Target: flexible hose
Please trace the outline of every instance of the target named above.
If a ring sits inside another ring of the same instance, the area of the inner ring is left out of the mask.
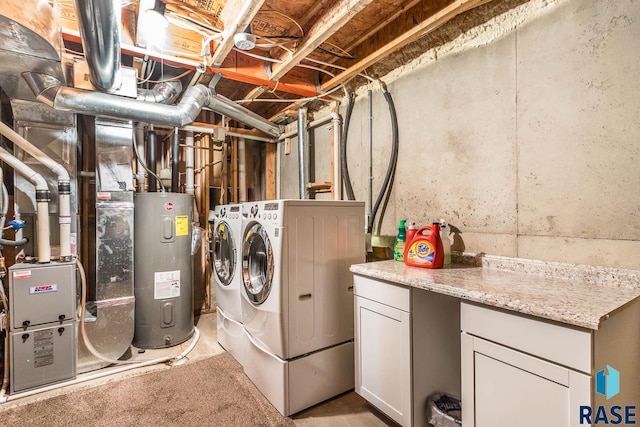
[[[26,238],[22,238],[16,241],[9,240],[2,238],[0,238],[0,246],[7,246],[16,247],[24,245],[30,241]]]
[[[385,85],[383,87],[383,93],[389,108],[392,128],[392,151],[385,179],[369,220],[368,228],[368,232],[371,233],[376,215],[383,197],[384,195],[384,201],[378,222],[378,234],[390,195],[393,184],[397,162],[399,141],[398,134],[398,123],[396,109],[392,98]]]
[[[141,166],[152,176],[157,180],[162,190],[162,192],[166,192],[166,189],[162,181],[159,177],[158,175],[157,175],[149,169],[144,161],[144,159],[140,156],[137,144],[135,132],[133,134],[133,145],[136,156]]]
[[[5,225],[9,204],[9,198],[8,191],[6,186],[3,181],[2,186],[2,200],[3,202],[2,207],[2,211],[0,221],[0,230],[3,230]]]
[[[348,200],[355,200],[355,197],[350,178],[347,163],[347,152],[346,148],[348,133],[352,111],[353,111],[355,94],[353,92],[349,94],[349,98],[345,115],[345,119],[343,127],[343,131],[340,145],[341,165],[342,176],[345,188],[345,192]]]
[[[390,158],[384,180],[370,216],[367,228],[367,233],[372,233],[374,223],[378,210],[384,197],[387,201],[388,200],[391,190],[397,162],[398,152],[398,126],[396,110],[391,96],[386,87],[383,84],[383,94],[388,105],[391,119],[392,131],[392,149]]]
[[[82,338],[87,348],[93,356],[108,363],[118,365],[127,365],[150,364],[163,363],[171,361],[172,363],[182,359],[189,353],[192,351],[199,339],[200,335],[198,328],[194,327],[194,337],[191,343],[187,349],[181,353],[175,356],[167,356],[155,359],[147,360],[118,360],[107,357],[99,353],[91,343],[86,333],[85,323],[86,303],[87,288],[85,271],[79,259],[75,259],[80,273],[82,294],[81,299],[80,330]]]

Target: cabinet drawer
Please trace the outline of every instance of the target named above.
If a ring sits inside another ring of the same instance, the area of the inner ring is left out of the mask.
[[[590,374],[592,365],[591,356],[591,335],[590,331],[560,325],[498,310],[470,304],[462,302],[461,307],[461,328],[463,332],[492,341],[559,364]]]
[[[410,288],[358,275],[354,275],[354,294],[380,303],[394,307],[410,313]]]

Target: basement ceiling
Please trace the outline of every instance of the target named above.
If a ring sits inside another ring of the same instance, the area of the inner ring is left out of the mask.
[[[456,17],[489,0],[172,0],[164,2],[149,0],[127,2],[123,0],[121,43],[123,65],[138,68],[139,85],[178,77],[185,87],[199,83],[208,84],[218,72],[223,76],[215,87],[216,92],[239,103],[266,118],[280,124],[290,121],[296,109],[302,105],[321,106],[324,102],[343,98],[345,88],[351,89],[385,73],[425,51],[425,35],[440,29]],[[51,1],[61,25],[66,54],[72,57],[83,54],[73,2],[69,0]],[[149,33],[145,28],[145,18],[153,8],[164,12],[166,30],[156,23]],[[421,42],[411,51],[396,57],[406,46],[416,46],[416,41]]]

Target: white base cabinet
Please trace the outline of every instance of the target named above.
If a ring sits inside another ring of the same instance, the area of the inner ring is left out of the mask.
[[[446,296],[418,289],[401,286],[356,275],[354,279],[355,307],[355,391],[393,420],[403,426],[414,426],[427,427],[427,398],[438,391],[460,396],[460,334],[459,300]]]
[[[588,407],[636,404],[640,391],[640,384],[634,380],[622,385],[619,395],[608,401],[596,393],[593,386],[595,373],[608,365],[615,366],[625,378],[637,378],[640,370],[636,357],[639,340],[640,304],[634,304],[608,319],[595,331],[573,327],[488,307],[461,302],[462,395],[463,423],[464,427],[536,427],[540,426],[577,427],[591,424],[581,418],[581,407]]]

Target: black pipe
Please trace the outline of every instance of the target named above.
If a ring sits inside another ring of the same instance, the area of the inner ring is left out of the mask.
[[[175,127],[172,141],[171,152],[171,192],[179,192],[179,133],[178,128]]]
[[[341,166],[342,176],[345,188],[345,192],[348,200],[355,200],[355,196],[353,190],[348,170],[347,161],[347,152],[346,148],[348,133],[352,111],[353,111],[355,94],[353,92],[349,94],[349,98],[346,110],[342,136],[340,144]]]
[[[155,131],[147,131],[147,165],[152,175],[157,175],[156,156],[157,158],[156,149],[156,135]],[[156,180],[150,179],[148,181],[148,192],[156,192],[157,190]]]
[[[382,200],[385,196],[385,207],[388,200],[393,184],[398,154],[398,125],[397,116],[393,100],[389,92],[387,91],[386,86],[383,86],[383,94],[388,105],[391,119],[392,131],[392,150],[386,174],[380,192],[372,210],[372,213],[369,219],[367,230],[368,233],[372,233],[374,221]]]

